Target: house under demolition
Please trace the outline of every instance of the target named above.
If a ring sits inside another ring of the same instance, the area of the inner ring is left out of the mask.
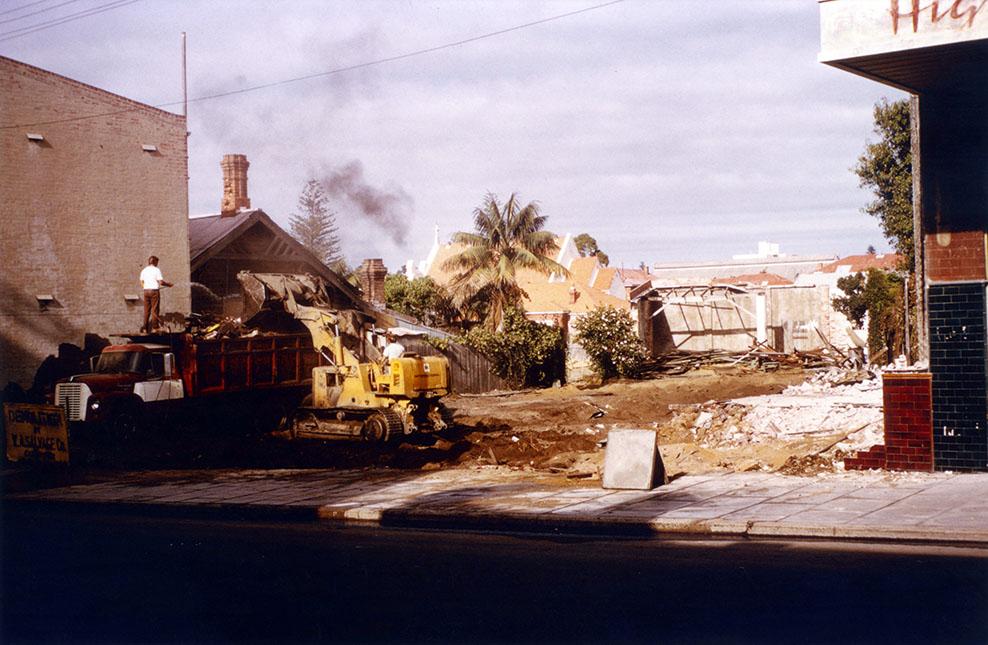
[[[843,294],[836,285],[839,278],[873,268],[896,270],[902,260],[897,254],[872,254],[835,258],[831,256],[791,256],[779,254],[777,244],[759,243],[759,254],[736,256],[731,261],[657,264],[649,281],[632,290],[630,297],[637,314],[640,335],[652,357],[675,350],[694,351],[745,351],[757,346],[767,350],[786,353],[836,348],[843,351],[862,346],[862,337],[843,314],[834,309],[832,300]],[[871,357],[877,361],[888,362],[895,357],[883,356]]]
[[[262,209],[251,209],[247,173],[249,163],[243,154],[224,155],[221,165],[223,173],[223,193],[220,213],[190,218],[188,225],[191,278],[191,304],[193,312],[222,316],[237,317],[242,309],[242,290],[236,275],[243,270],[265,273],[313,274],[323,279],[335,306],[342,308],[361,308],[361,293],[328,267],[318,258],[279,226]]]

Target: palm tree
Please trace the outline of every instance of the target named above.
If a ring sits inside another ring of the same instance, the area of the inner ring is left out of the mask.
[[[506,309],[513,307],[520,308],[526,293],[517,282],[516,274],[519,269],[530,269],[546,275],[553,273],[569,276],[567,269],[547,256],[558,248],[553,234],[543,229],[548,217],[541,215],[536,201],[521,207],[516,193],[512,193],[504,205],[499,205],[496,195],[487,193],[481,206],[474,210],[475,233],[459,232],[452,237],[454,242],[466,247],[463,251],[447,260],[443,265],[444,270],[457,272],[449,284],[458,309],[476,309],[478,304],[486,305],[485,323],[492,330],[500,327]]]

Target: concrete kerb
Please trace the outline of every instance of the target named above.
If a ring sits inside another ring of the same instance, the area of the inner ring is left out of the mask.
[[[925,528],[801,525],[762,521],[726,520],[699,520],[680,518],[666,518],[645,521],[628,517],[564,516],[548,513],[478,513],[396,508],[323,509],[319,513],[320,519],[348,524],[374,525],[391,528],[426,528],[433,529],[502,531],[523,533],[589,535],[614,535],[639,537],[781,539],[903,543],[976,546],[988,547],[988,531],[947,530],[933,527]]]
[[[643,538],[762,539],[783,539],[952,545],[988,548],[988,531],[950,530],[937,527],[922,528],[882,526],[836,526],[741,520],[670,518],[643,520],[634,518],[516,512],[470,512],[361,506],[356,508],[218,503],[106,502],[32,499],[4,499],[4,509],[139,516],[178,519],[212,519],[238,521],[320,522],[342,526],[350,525],[453,530],[598,536],[622,536]]]

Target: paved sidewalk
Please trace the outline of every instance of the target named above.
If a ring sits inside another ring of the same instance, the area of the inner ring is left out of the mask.
[[[857,540],[895,540],[988,546],[988,474],[854,472],[811,477],[798,477],[761,473],[731,473],[684,476],[652,491],[604,491],[597,482],[578,485],[556,478],[492,467],[471,470],[417,471],[249,470],[122,473],[107,481],[4,495],[4,505],[43,504],[128,512],[191,515],[215,514],[239,518],[300,519],[402,526],[436,526],[452,528],[491,528],[545,532],[552,531],[670,535],[797,537]]]

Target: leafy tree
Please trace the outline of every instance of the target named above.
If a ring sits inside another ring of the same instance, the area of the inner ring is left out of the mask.
[[[877,252],[874,246],[870,244],[867,248],[866,253],[869,255],[875,255]]]
[[[832,299],[832,304],[835,310],[843,314],[858,327],[862,325],[868,308],[864,293],[866,280],[864,273],[859,272],[838,279],[837,287],[846,295]]]
[[[873,268],[869,270],[864,295],[868,305],[868,339],[870,360],[884,364],[890,362],[899,354],[904,352],[904,342],[903,325],[904,321],[903,276]]]
[[[861,272],[838,279],[837,285],[846,295],[832,299],[834,308],[845,315],[858,326],[862,325],[867,317],[869,354],[871,361],[887,363],[904,351],[904,327],[903,276],[873,268],[866,275]]]
[[[859,178],[860,186],[871,190],[876,198],[862,210],[878,219],[884,234],[898,253],[902,254],[911,270],[913,263],[913,221],[909,102],[905,99],[890,103],[885,98],[874,106],[874,131],[879,137],[878,142],[868,144],[853,170]]]
[[[386,305],[397,312],[409,315],[429,326],[448,327],[456,320],[458,314],[448,293],[430,277],[419,277],[409,281],[403,273],[396,273],[385,277],[384,292]]]
[[[574,243],[581,257],[585,257],[596,256],[599,263],[603,266],[608,266],[609,262],[609,257],[599,249],[597,242],[593,237],[586,233],[581,233],[574,238]]]
[[[335,221],[335,214],[327,208],[328,199],[317,180],[309,180],[304,187],[298,199],[297,206],[299,212],[292,214],[290,221],[291,234],[304,246],[314,254],[323,262],[335,270],[346,267],[339,265],[342,261],[339,238]]]
[[[504,204],[499,204],[496,196],[488,192],[481,206],[474,210],[475,233],[457,232],[453,237],[453,241],[466,247],[463,251],[447,260],[442,267],[446,270],[456,272],[449,285],[456,305],[459,309],[485,308],[485,324],[491,331],[500,328],[506,311],[511,308],[520,309],[526,293],[517,282],[516,272],[521,269],[529,269],[548,275],[553,272],[568,275],[567,269],[547,256],[557,248],[553,233],[543,230],[548,217],[541,214],[535,201],[522,206],[514,192]]]
[[[584,349],[590,359],[595,373],[603,379],[615,376],[630,378],[638,376],[646,355],[645,347],[637,333],[634,322],[628,313],[608,306],[596,308],[575,321],[574,326],[578,332],[577,341]]]
[[[495,373],[509,380],[516,386],[546,386],[565,376],[565,349],[562,332],[559,328],[528,320],[519,309],[510,307],[505,310],[502,327],[497,332],[483,327],[473,328],[461,339],[463,343],[481,353],[491,360]]]

